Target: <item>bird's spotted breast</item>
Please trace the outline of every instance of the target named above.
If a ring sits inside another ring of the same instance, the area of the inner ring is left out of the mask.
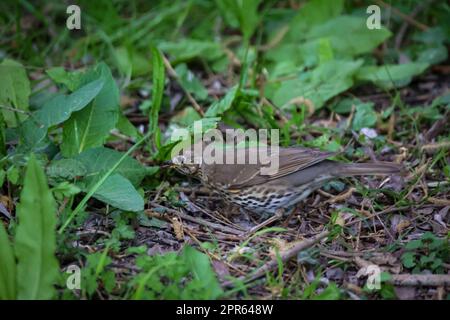
[[[289,205],[296,196],[294,192],[283,188],[248,187],[250,188],[243,188],[239,194],[226,193],[225,198],[230,202],[245,208],[245,209],[256,212],[261,212],[274,213],[279,208]]]

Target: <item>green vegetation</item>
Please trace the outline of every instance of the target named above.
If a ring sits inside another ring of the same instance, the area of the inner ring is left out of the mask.
[[[381,28],[367,28],[369,1],[318,0],[268,1],[254,0],[122,1],[118,0],[78,1],[81,12],[81,30],[68,30],[66,6],[62,1],[2,1],[0,5],[0,299],[215,299],[219,298],[342,299],[380,299],[401,298],[392,282],[397,274],[448,274],[449,269],[450,113],[449,71],[450,5],[444,1],[405,0],[390,2],[374,1],[381,9]],[[375,177],[333,182],[314,194],[290,217],[249,236],[244,231],[263,220],[255,214],[236,214],[214,195],[203,192],[196,183],[162,166],[175,144],[169,137],[178,128],[191,129],[196,120],[207,128],[279,129],[281,146],[305,146],[340,152],[338,160],[360,162],[375,160],[403,162],[409,173],[383,181]],[[279,258],[293,243],[311,237],[329,227],[333,235],[300,253],[288,263]],[[382,268],[382,290],[374,291],[364,286],[368,275],[357,278],[365,260]],[[278,259],[277,267],[255,282],[241,279],[271,259]],[[80,268],[80,288],[70,289],[65,285],[72,275],[65,270],[74,265]],[[416,289],[414,298],[442,299],[426,285]]]

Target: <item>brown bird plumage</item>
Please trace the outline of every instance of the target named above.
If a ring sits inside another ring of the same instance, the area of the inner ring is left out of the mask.
[[[279,162],[279,170],[268,175],[263,175],[260,170],[263,165],[259,160],[256,164],[227,164],[190,164],[186,159],[192,159],[194,153],[188,152],[173,159],[176,168],[183,173],[192,175],[200,179],[203,183],[219,193],[228,201],[253,212],[273,214],[280,208],[289,209],[304,199],[315,190],[321,187],[329,181],[338,178],[359,175],[387,175],[399,173],[401,169],[400,165],[388,162],[366,163],[343,163],[327,159],[336,154],[312,149],[295,147],[296,148],[279,148],[278,156]],[[246,160],[252,152],[257,152],[257,148],[245,148]],[[226,147],[223,155],[225,160],[228,152],[236,152]]]

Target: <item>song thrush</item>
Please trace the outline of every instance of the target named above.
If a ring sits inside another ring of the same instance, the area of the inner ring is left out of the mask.
[[[246,163],[242,164],[228,163],[221,164],[193,163],[194,154],[189,151],[172,159],[172,164],[178,171],[198,178],[204,184],[220,194],[227,201],[254,212],[262,214],[274,214],[280,207],[288,210],[307,197],[314,191],[329,181],[338,178],[360,175],[387,175],[399,173],[402,165],[388,162],[366,163],[343,163],[327,159],[336,154],[307,148],[294,147],[292,148],[279,148],[277,155],[279,159],[279,169],[272,174],[266,175],[260,174],[262,165],[258,158],[256,164]],[[257,152],[257,148],[246,148],[245,152],[247,160],[252,152]],[[226,154],[232,150],[229,148],[224,150],[223,156],[226,160]]]

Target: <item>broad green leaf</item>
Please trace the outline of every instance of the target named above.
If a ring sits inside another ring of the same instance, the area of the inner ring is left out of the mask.
[[[330,40],[333,50],[341,57],[349,57],[370,52],[387,39],[391,34],[391,32],[385,28],[371,30],[366,27],[366,19],[352,16],[339,16],[323,24],[318,25],[312,28],[307,34],[307,39],[327,38]]]
[[[130,211],[135,212],[144,210],[144,201],[141,195],[137,191],[131,183],[131,182],[119,174],[114,174],[109,177],[106,180],[97,190],[92,197],[109,204],[119,209],[126,211]],[[85,191],[89,190],[87,188]]]
[[[27,76],[25,68],[19,63],[14,60],[6,59],[0,63],[0,108],[6,122],[9,127],[13,127],[17,125],[17,120],[24,120],[27,116],[20,111],[28,111],[28,98],[31,92],[29,80]],[[1,107],[7,107],[19,110],[19,112],[15,112]]]
[[[73,159],[65,159],[53,161],[47,168],[47,172],[51,178],[58,178],[73,179],[77,177],[79,181],[78,185],[86,193],[101,178],[102,174],[112,167],[121,158],[123,154],[112,149],[100,148],[96,148],[87,150]],[[143,210],[143,202],[142,198],[128,179],[118,173],[109,177],[92,196],[117,208],[127,211],[136,211]],[[151,173],[151,169],[144,167],[132,158],[127,157],[115,172],[118,172],[125,175],[132,180],[136,186],[146,174]]]
[[[13,249],[8,238],[8,235],[4,227],[2,222],[0,220],[0,265],[1,263],[0,272],[0,300],[12,300],[16,298],[16,264],[14,256]]]
[[[206,99],[208,95],[208,92],[201,82],[188,68],[186,64],[179,64],[175,69],[176,72],[180,80],[180,83],[185,90],[192,94],[199,99],[202,100]]]
[[[77,177],[81,177],[87,175],[87,170],[85,166],[81,161],[74,159],[68,158],[70,159],[64,159],[54,160],[47,166],[46,171],[47,175],[52,178],[65,180],[66,179],[74,179]]]
[[[294,17],[290,23],[289,31],[285,37],[285,42],[297,42],[305,37],[306,32],[313,27],[322,25],[337,16],[342,12],[344,4],[344,0],[335,0],[331,1],[327,0],[314,0],[306,2],[299,11],[296,17]]]
[[[240,90],[236,87],[232,87],[228,92],[222,99],[215,102],[210,106],[205,114],[206,117],[214,117],[218,116],[222,114],[229,109],[230,109],[233,104],[234,100],[238,97]]]
[[[426,63],[409,63],[405,64],[395,65],[371,66],[361,67],[356,75],[357,79],[366,81],[370,81],[383,88],[388,89],[407,85],[411,81],[412,77],[422,73],[429,65]]]
[[[353,76],[362,64],[363,60],[349,61],[330,60],[311,71],[302,73],[298,79],[289,80],[279,83],[271,84],[267,85],[265,89],[268,96],[273,99],[274,103],[281,107],[288,103],[292,99],[302,98],[310,100],[316,109],[322,107],[326,101],[350,88],[353,84]]]
[[[223,292],[218,282],[216,275],[213,270],[208,256],[198,251],[190,246],[185,246],[182,254],[184,258],[185,262],[192,272],[195,280],[199,281],[202,285],[202,289],[205,290],[205,296],[210,297],[210,299],[215,299],[221,296]]]
[[[18,263],[17,268],[18,299],[49,299],[53,297],[55,291],[53,286],[59,275],[58,263],[55,257],[56,241],[55,233],[56,221],[56,204],[49,189],[43,169],[39,165],[33,154],[28,162],[23,188],[20,197],[20,202],[17,207],[18,225],[16,230],[15,243],[15,252]]]
[[[86,107],[79,111],[73,113],[70,118],[64,123],[63,132],[63,141],[61,146],[61,150],[64,156],[69,157],[80,153],[87,149],[94,147],[101,146],[109,135],[110,130],[114,128],[118,120],[119,112],[119,92],[110,70],[106,64],[101,63],[93,69],[82,75],[81,80],[83,85],[99,78],[103,80],[104,84],[102,89],[91,103]]]
[[[103,87],[104,83],[104,79],[97,79],[81,87],[69,95],[68,96],[62,95],[54,97],[39,110],[34,114],[34,118],[38,123],[49,127],[66,121],[72,113],[82,109],[99,94]]]
[[[153,69],[152,86],[152,105],[150,110],[149,121],[149,130],[154,136],[154,141],[156,146],[159,147],[161,143],[159,137],[157,133],[158,129],[158,124],[159,112],[161,107],[162,99],[164,91],[165,73],[165,69],[162,55],[157,48],[153,47],[151,48],[152,56],[152,65]]]
[[[356,131],[358,131],[362,129],[363,128],[368,127],[366,128],[373,127],[376,123],[377,119],[377,115],[373,108],[373,103],[364,103],[355,106],[356,111],[353,120],[352,125],[352,129]]]
[[[75,91],[69,95],[59,95],[52,98],[40,109],[32,114],[26,121],[22,123],[21,128],[23,134],[22,138],[25,145],[31,148],[37,144],[45,138],[48,129],[52,126],[60,124],[69,119],[73,112],[79,111],[88,105],[99,93],[102,88],[104,83],[102,79],[98,79],[87,84]]]
[[[85,195],[66,219],[58,230],[58,234],[62,234],[67,227],[77,214],[82,211],[89,200],[98,189],[123,163],[136,149],[150,137],[150,133],[148,132],[140,139],[126,152],[103,174],[99,178],[90,188]],[[160,167],[152,167],[147,169],[152,174],[156,172]]]
[[[123,155],[123,153],[107,148],[101,147],[90,149],[80,154],[73,159],[79,161],[86,171],[86,176],[92,177],[96,176],[99,178],[106,171],[113,167],[120,159]],[[131,157],[126,157],[114,172],[121,175],[130,181],[135,186],[137,186],[147,174],[151,174],[153,170],[152,167],[145,167]],[[67,162],[66,169],[70,171],[70,163]]]

